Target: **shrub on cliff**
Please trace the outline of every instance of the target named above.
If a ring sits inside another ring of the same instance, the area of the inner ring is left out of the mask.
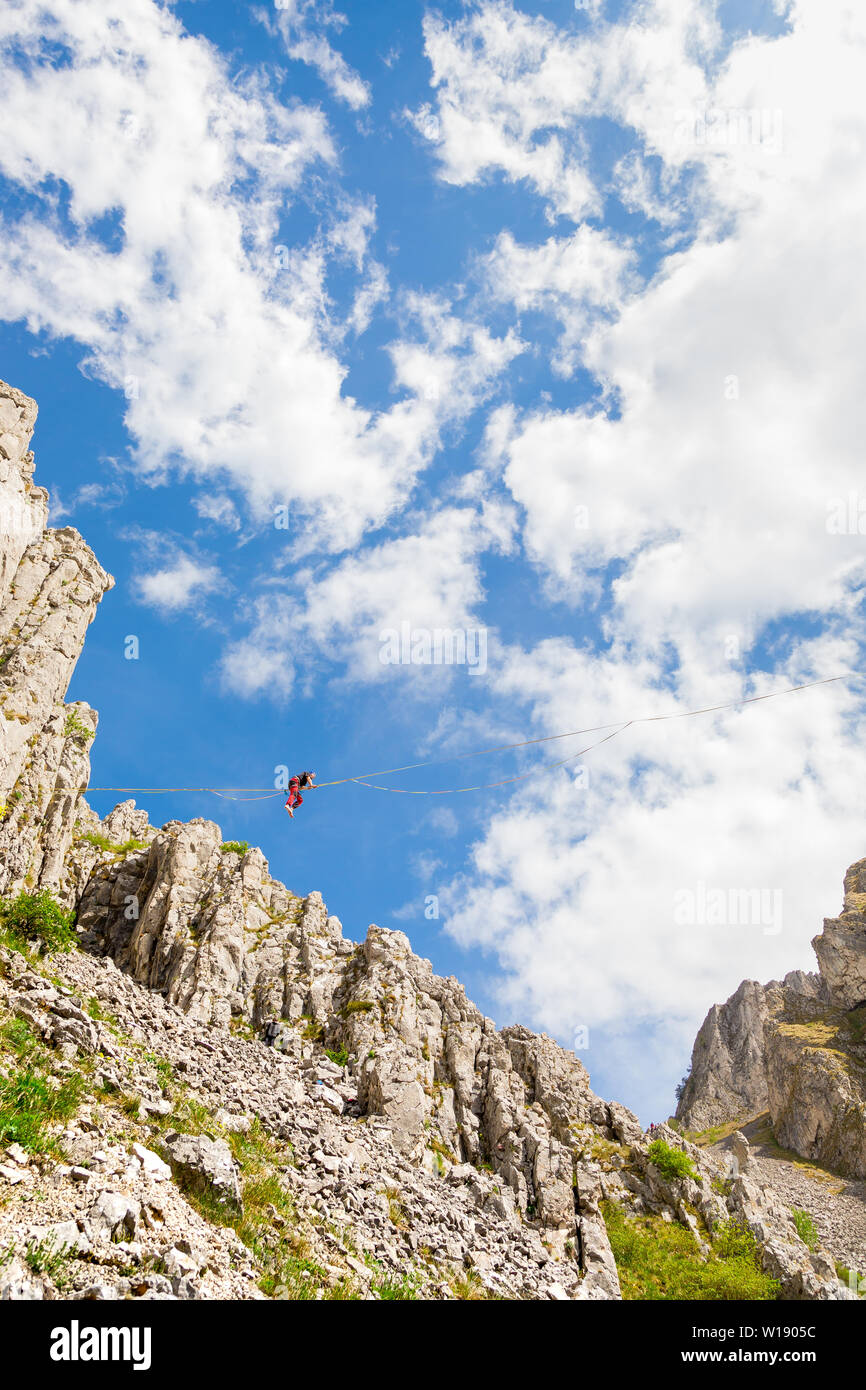
[[[663,1139],[655,1139],[648,1148],[648,1157],[665,1179],[674,1180],[686,1177],[694,1178],[696,1174],[691,1160],[685,1152],[671,1147]]]
[[[78,715],[74,709],[70,709],[67,713],[64,728],[65,737],[70,738],[83,748],[94,738],[94,732]]]
[[[65,951],[71,949],[77,940],[74,928],[74,913],[63,909],[54,899],[47,889],[35,893],[21,892],[12,900],[0,905],[0,924],[13,943],[32,943],[43,949]]]

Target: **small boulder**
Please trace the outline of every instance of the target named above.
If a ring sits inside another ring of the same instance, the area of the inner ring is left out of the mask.
[[[86,1235],[80,1230],[76,1221],[72,1219],[34,1228],[29,1235],[32,1241],[57,1253],[84,1254],[90,1252],[90,1243]]]
[[[731,1150],[737,1165],[737,1172],[745,1174],[749,1171],[750,1159],[750,1147],[748,1139],[740,1130],[736,1130],[731,1137]]]
[[[145,1175],[156,1181],[162,1181],[171,1177],[171,1168],[160,1156],[139,1143],[133,1143],[132,1152],[143,1168]]]
[[[136,1228],[141,1215],[141,1204],[128,1194],[106,1190],[99,1194],[90,1211],[90,1217],[95,1231],[107,1236],[111,1240],[122,1241],[135,1236]]]
[[[20,1258],[16,1258],[0,1269],[0,1301],[37,1301],[45,1299],[42,1281],[34,1277],[27,1265]]]
[[[174,1176],[185,1186],[194,1191],[213,1194],[222,1205],[241,1209],[241,1194],[238,1170],[228,1144],[222,1139],[211,1139],[204,1135],[173,1134],[165,1138]]]

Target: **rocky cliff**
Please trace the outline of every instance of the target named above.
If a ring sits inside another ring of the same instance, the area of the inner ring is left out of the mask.
[[[825,919],[822,933],[812,940],[819,966],[818,973],[793,972],[764,986],[745,980],[724,1005],[712,1007],[696,1038],[689,1077],[680,1099],[677,1116],[689,1128],[699,1131],[768,1110],[777,1143],[844,1176],[866,1177],[866,868],[864,859],[850,867],[845,877],[843,908],[839,917]]]
[[[475,1008],[456,979],[438,977],[401,932],[371,925],[360,943],[347,938],[317,892],[301,899],[273,878],[259,849],[236,853],[208,819],[153,827],[130,800],[100,821],[83,798],[97,716],[86,705],[62,702],[89,623],[111,581],[76,531],[45,529],[46,494],[32,485],[34,402],[0,383],[0,492],[10,521],[2,547],[0,698],[2,706],[0,889],[6,901],[44,889],[75,912],[78,949],[46,959],[9,938],[0,949],[0,1124],[16,1134],[15,1108],[3,1110],[23,1066],[53,1095],[47,1117],[25,1115],[30,1138],[0,1151],[0,1248],[16,1252],[0,1274],[4,1297],[323,1297],[492,1297],[590,1300],[619,1298],[621,1285],[601,1205],[683,1226],[699,1263],[714,1259],[714,1232],[733,1218],[750,1231],[758,1262],[788,1298],[846,1298],[827,1256],[808,1250],[775,1194],[665,1130],[666,1140],[690,1157],[682,1177],[659,1170],[634,1114],[595,1095],[583,1064],[549,1038],[518,1026],[499,1030]],[[715,1034],[726,1036],[730,1062],[713,1095],[734,1106],[745,1059],[758,1087],[757,1025],[718,1018]],[[31,1255],[59,1242],[66,1265]],[[765,1017],[764,996],[754,995],[742,1018]],[[4,1206],[2,1184],[18,1189],[22,1201]]]
[[[77,532],[69,528],[54,530],[46,528],[47,492],[33,484],[34,454],[28,449],[37,416],[36,403],[0,381],[0,726],[0,807],[0,893],[24,886],[52,887],[59,883],[80,803],[80,790],[89,780],[88,746],[96,730],[97,716],[87,705],[63,703],[90,622],[104,593],[113,583]]]

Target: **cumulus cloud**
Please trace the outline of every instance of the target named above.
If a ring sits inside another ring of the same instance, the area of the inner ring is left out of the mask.
[[[611,317],[620,311],[630,289],[634,288],[634,252],[630,246],[621,244],[609,234],[584,224],[569,238],[551,238],[539,245],[519,244],[507,230],[499,234],[493,250],[484,257],[479,267],[489,301],[511,304],[522,314],[529,310],[549,314],[560,322],[562,331],[553,357],[553,368],[561,375],[570,376],[581,362],[583,345],[590,327],[598,317]]]
[[[568,409],[502,407],[489,422],[482,478],[489,487],[496,465],[522,516],[524,548],[552,595],[595,615],[599,634],[582,646],[563,638],[512,655],[492,673],[496,694],[525,702],[530,724],[547,732],[706,704],[858,667],[864,638],[862,539],[846,519],[845,498],[859,495],[864,403],[855,378],[866,318],[859,264],[865,193],[854,167],[866,140],[866,108],[852,55],[866,28],[846,5],[799,0],[779,37],[750,37],[723,54],[705,10],[660,4],[643,8],[636,31],[647,63],[636,81],[631,33],[601,32],[591,43],[593,108],[627,122],[642,144],[630,164],[618,163],[614,183],[649,218],[661,191],[672,189],[691,237],[665,256],[647,287],[629,287],[610,316],[593,317],[578,356],[599,384],[592,403]],[[464,945],[488,949],[500,967],[489,977],[501,1007],[567,1039],[580,1024],[601,1028],[606,1040],[593,1065],[623,1066],[617,1037],[630,1033],[631,1076],[617,1076],[620,1094],[634,1096],[684,1053],[699,1017],[746,975],[761,978],[813,963],[808,941],[838,901],[841,872],[857,854],[863,703],[859,687],[839,684],[715,719],[640,726],[587,757],[587,777],[554,776],[497,813],[473,850],[471,870],[452,884],[450,932]],[[481,6],[459,25],[429,31],[450,62],[442,102],[466,112],[481,95],[507,134],[507,83],[530,82],[530,112],[538,74],[575,45],[503,5]],[[684,926],[674,918],[674,895],[702,884],[735,890],[781,890],[784,928]],[[556,301],[562,269],[560,238],[527,254],[511,297]],[[445,176],[471,182],[484,168],[484,142],[459,156],[443,116]],[[514,68],[512,37],[528,22],[540,46],[524,48],[531,75]],[[486,73],[463,73],[471,30]],[[687,28],[695,23],[706,59],[697,65]],[[805,642],[800,621],[805,613],[818,636]],[[581,98],[562,96],[558,110],[574,112]],[[634,1027],[641,1027],[647,1046],[635,1055]],[[648,154],[664,163],[650,182]],[[517,178],[511,155],[496,167]],[[663,1077],[670,1107],[674,1074]]]
[[[339,213],[308,248],[286,247],[278,239],[281,210],[310,169],[332,170],[336,156],[324,116],[318,108],[278,102],[260,72],[232,82],[220,55],[151,0],[113,0],[108,6],[27,0],[0,18],[0,61],[5,95],[0,120],[0,173],[31,196],[40,213],[8,217],[0,241],[0,266],[10,287],[2,313],[48,335],[69,337],[87,346],[86,369],[124,392],[138,470],[157,480],[178,472],[236,487],[259,518],[276,503],[292,504],[306,519],[309,546],[338,549],[354,544],[402,503],[437,448],[442,420],[454,418],[453,403],[425,389],[434,376],[444,382],[445,347],[429,345],[429,371],[414,338],[391,345],[397,373],[394,405],[369,410],[342,392],[345,369],[336,355],[325,280],[328,254],[361,263],[361,282],[352,317],[359,332],[386,291],[383,270],[365,253],[372,211],[335,194]],[[62,211],[53,191],[60,180],[70,193]],[[59,63],[46,58],[45,37],[67,60]],[[483,330],[478,345],[482,356],[497,352]]]
[[[173,614],[190,607],[197,598],[220,587],[220,573],[217,567],[203,564],[186,555],[180,555],[172,564],[152,572],[139,575],[135,586],[136,596],[140,601],[165,613]]]
[[[545,201],[551,218],[564,215],[575,221],[602,213],[603,193],[588,170],[586,138],[580,121],[604,115],[641,132],[656,151],[677,140],[676,112],[706,107],[706,69],[721,39],[712,4],[705,0],[687,7],[674,0],[663,0],[631,9],[619,23],[570,32],[542,16],[529,16],[505,0],[484,0],[450,23],[434,11],[424,17],[425,49],[431,65],[435,102],[422,105],[409,117],[435,149],[442,179],[459,186],[475,183],[497,174],[533,188]]]
[[[519,424],[503,447],[506,483],[526,513],[526,549],[561,590],[585,591],[591,576],[615,561],[625,566],[613,589],[618,623],[643,641],[691,644],[702,629],[717,649],[732,631],[749,644],[765,622],[782,612],[834,610],[864,574],[861,547],[832,527],[833,504],[856,483],[865,418],[855,367],[865,348],[857,229],[866,213],[866,198],[853,170],[855,132],[866,139],[866,117],[859,80],[845,64],[834,76],[833,100],[819,85],[801,82],[819,33],[832,26],[831,9],[799,6],[800,25],[787,37],[742,45],[719,76],[717,103],[739,111],[749,100],[764,108],[780,101],[785,114],[786,152],[770,155],[749,144],[717,151],[709,161],[714,205],[725,209],[731,228],[721,241],[700,236],[688,249],[668,257],[650,288],[623,304],[616,323],[594,322],[583,355],[615,410],[539,411]],[[772,72],[772,90],[756,89],[757,73]],[[757,64],[756,52],[773,49],[773,63]]]
[[[249,696],[265,692],[286,695],[293,686],[300,654],[304,654],[305,680],[310,680],[311,663],[343,665],[350,680],[384,682],[398,673],[404,693],[406,679],[412,676],[416,695],[430,682],[440,683],[456,674],[454,665],[392,665],[388,659],[386,634],[408,624],[411,630],[475,629],[484,595],[479,559],[487,550],[509,549],[514,516],[509,508],[493,503],[482,509],[466,506],[441,507],[406,534],[345,558],[334,566],[296,574],[292,586],[269,583],[266,592],[252,603],[251,632],[228,650],[223,665],[223,681],[236,693]]]

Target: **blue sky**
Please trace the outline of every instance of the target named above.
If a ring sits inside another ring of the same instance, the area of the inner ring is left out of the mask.
[[[865,25],[835,0],[464,3],[230,5],[221,0],[160,6],[149,0],[16,0],[0,17],[3,377],[38,399],[37,479],[52,491],[52,523],[76,525],[118,582],[96,618],[69,694],[100,710],[93,785],[271,786],[277,766],[314,767],[322,780],[648,714],[679,712],[857,668],[862,646],[863,527],[827,520],[862,484],[861,160],[866,114],[850,31]],[[857,684],[840,684],[724,716],[635,728],[566,771],[543,772],[569,745],[446,765],[389,779],[418,791],[539,773],[510,787],[450,796],[401,796],[349,784],[311,795],[292,824],[276,800],[241,804],[198,795],[137,796],[155,822],[201,815],[263,849],[274,873],[298,893],[318,889],[355,939],[373,922],[398,927],[500,1024],[521,1020],[579,1048],[597,1091],[656,1119],[669,1112],[699,1019],[740,982],[813,966],[808,940],[838,904],[842,871],[863,852],[863,708]],[[383,633],[400,626],[485,633],[487,667],[382,664]],[[702,884],[723,892],[780,891],[783,920],[683,924],[672,904]],[[123,659],[128,635],[139,638],[139,659]],[[102,814],[117,798],[92,794]]]

